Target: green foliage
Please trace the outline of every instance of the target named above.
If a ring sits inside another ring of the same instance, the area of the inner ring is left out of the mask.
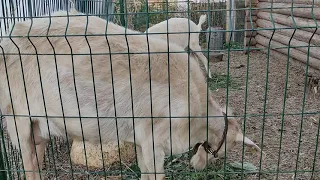
[[[175,17],[178,15],[175,13],[171,13],[173,12],[177,12],[177,4],[175,3],[158,2],[152,3],[145,0],[139,0],[131,2],[128,1],[125,5],[125,16],[124,14],[127,24],[128,28],[143,32],[149,27],[153,25],[163,21],[169,18]],[[115,7],[115,13],[121,13],[115,17],[115,22],[120,25],[120,20],[121,16],[123,16],[120,11],[120,1],[118,0]]]
[[[227,88],[228,85],[230,89],[237,90],[240,88],[240,84],[238,82],[234,81],[232,77],[229,76],[229,81],[227,75],[219,74],[213,74],[211,79],[208,78],[208,84],[210,89],[214,91],[215,90],[223,88]]]
[[[198,171],[189,166],[189,159],[188,152],[182,154],[165,158],[165,171],[167,179],[188,179],[192,180],[223,179],[229,180],[236,179],[240,179],[242,171],[245,175],[248,174],[254,174],[257,172],[252,170],[257,168],[253,165],[244,161],[243,169],[242,168],[242,164],[238,162],[228,163],[224,166],[224,160],[218,160],[214,163],[210,163],[207,169],[202,170]],[[123,174],[126,174],[124,179],[136,179],[140,177],[141,173],[137,164],[135,163],[123,171]],[[127,175],[131,173],[133,175]]]
[[[146,30],[146,25],[148,20],[148,16],[147,13],[148,7],[145,0],[140,0],[141,4],[141,8],[138,10],[137,14],[134,15],[132,22],[135,29],[138,30],[142,31],[142,32]],[[151,14],[149,14],[149,20],[150,22],[150,18]]]
[[[165,167],[166,174],[169,179],[171,178],[171,175],[173,175],[174,179],[187,179],[196,180],[219,179],[225,179],[229,180],[233,179],[237,179],[242,176],[241,175],[241,168],[235,167],[232,165],[236,163],[228,163],[224,167],[224,160],[217,160],[216,162],[209,164],[208,169],[206,169],[198,171],[189,166],[189,160],[188,153],[185,153],[178,156],[171,157],[174,161],[175,162],[170,162],[170,158],[166,158]],[[243,171],[245,173],[250,173],[246,168],[246,164],[249,164],[244,162],[244,166]]]
[[[172,13],[168,13],[168,12],[173,11],[177,11],[177,9],[176,5],[172,4],[161,3],[153,4],[148,4],[147,6],[147,2],[144,0],[140,0],[141,6],[141,7],[138,11],[138,13],[134,15],[133,21],[134,29],[141,31],[145,31],[146,29],[152,25],[156,24],[174,16]]]
[[[247,162],[239,163],[241,162],[233,162],[235,163],[231,163],[230,166],[233,168],[238,169],[242,169],[246,171],[251,171],[253,172],[258,170],[258,168],[252,164]]]
[[[233,41],[230,42],[226,43],[228,42],[224,43],[224,49],[228,49],[230,46],[230,49],[241,49],[242,48],[242,44],[241,44],[238,42],[231,42]]]

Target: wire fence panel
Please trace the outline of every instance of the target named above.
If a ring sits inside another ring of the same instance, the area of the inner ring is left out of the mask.
[[[320,32],[318,28],[320,21],[320,3],[316,0],[245,0],[177,1],[141,0],[3,0],[0,4],[0,121],[0,179],[18,179],[24,176],[27,180],[40,179],[200,179],[320,179],[319,144],[320,124]]]
[[[15,21],[23,21],[31,17],[37,17],[54,13],[54,12],[64,10],[64,11],[69,10],[72,6],[71,2],[74,4],[75,8],[80,12],[84,13],[98,16],[104,19],[108,19],[108,20],[112,21],[112,16],[115,4],[115,3],[110,0],[73,0],[75,1],[69,0],[44,0],[26,1],[18,0],[20,1],[8,0],[3,0],[0,5],[0,12],[2,16],[0,23],[1,35],[2,36],[7,32],[10,26]]]

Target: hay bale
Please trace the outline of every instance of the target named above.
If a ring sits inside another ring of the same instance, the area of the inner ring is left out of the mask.
[[[102,168],[103,166],[101,148],[100,144],[93,144],[86,141],[85,145],[88,167],[97,168]],[[119,155],[118,144],[116,140],[115,142],[111,142],[102,145],[102,149],[104,158],[104,165],[107,166],[117,162],[119,162]],[[83,143],[83,141],[78,141],[74,140],[72,146],[70,155],[71,157],[72,163],[82,165],[86,165],[85,153]],[[128,163],[132,162],[135,157],[134,145],[135,144],[126,142],[120,141],[120,150],[121,162],[125,162]]]

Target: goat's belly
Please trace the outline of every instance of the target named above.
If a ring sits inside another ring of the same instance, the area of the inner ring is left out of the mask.
[[[66,119],[59,118],[54,119],[49,119],[49,127],[46,121],[41,121],[40,125],[41,133],[43,138],[48,138],[49,134],[48,130],[48,126],[50,130],[50,135],[62,137],[68,137],[68,138],[84,140],[92,142],[100,142],[100,138],[103,143],[111,141],[119,140],[128,141],[133,135],[133,128],[130,128],[130,124],[125,121],[123,122],[116,123],[115,119],[99,119],[99,124],[97,118],[84,118],[80,119],[76,118],[64,118]]]

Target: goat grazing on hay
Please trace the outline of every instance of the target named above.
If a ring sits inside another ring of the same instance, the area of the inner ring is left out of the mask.
[[[216,157],[222,157],[226,149],[231,149],[236,142],[243,142],[248,145],[257,147],[254,143],[243,135],[236,119],[232,118],[226,120],[223,111],[207,92],[206,81],[196,60],[190,57],[190,68],[188,72],[188,53],[155,53],[167,51],[166,41],[155,38],[149,38],[148,45],[146,35],[122,27],[93,16],[54,17],[48,18],[35,18],[31,21],[17,22],[12,28],[11,38],[4,39],[0,45],[0,106],[4,114],[15,116],[7,116],[7,126],[11,141],[16,147],[21,149],[25,175],[28,180],[36,180],[41,177],[37,172],[42,166],[44,151],[50,135],[69,138],[82,140],[83,135],[85,140],[98,143],[101,137],[102,143],[119,140],[136,143],[139,166],[143,174],[141,179],[164,179],[164,158],[166,154],[170,154],[171,148],[173,154],[181,153],[189,149],[189,133],[191,146],[199,142],[207,139],[208,128],[208,141]],[[169,52],[182,51],[182,47],[172,44]],[[170,136],[170,125],[171,129],[172,146],[168,140]],[[209,96],[208,109],[207,114],[207,96]],[[134,33],[130,35],[124,33]]]

